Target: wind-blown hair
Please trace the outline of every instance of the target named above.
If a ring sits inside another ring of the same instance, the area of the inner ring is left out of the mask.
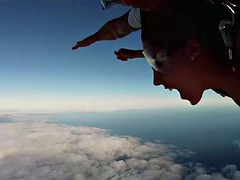
[[[174,7],[162,9],[158,11],[150,13],[142,12],[142,18],[143,30],[142,37],[143,41],[146,37],[156,46],[166,49],[170,55],[175,52],[179,48],[184,46],[189,38],[193,38],[199,41],[206,50],[210,53],[218,57],[222,56],[226,49],[222,38],[219,29],[219,24],[221,20],[226,19],[231,19],[230,13],[226,11],[226,9],[214,5],[207,0],[173,0]],[[144,23],[146,24],[146,28],[144,28]],[[155,23],[148,23],[149,21]]]

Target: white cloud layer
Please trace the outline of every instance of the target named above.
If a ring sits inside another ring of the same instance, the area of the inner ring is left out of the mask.
[[[240,139],[237,140],[235,140],[234,143],[236,145],[238,145],[236,146],[240,148]]]
[[[149,143],[141,144],[139,139],[131,137],[124,137],[110,136],[107,131],[95,128],[85,127],[75,127],[45,123],[11,123],[7,124],[0,124],[0,180],[19,179],[76,179],[80,180],[91,179],[95,180],[136,179],[136,180],[143,179],[155,179],[176,180],[181,178],[181,174],[183,169],[181,165],[174,163],[174,158],[177,152],[175,147],[169,147],[163,144]]]
[[[185,174],[184,179],[185,180],[240,180],[240,171],[238,170],[236,165],[232,164],[226,165],[226,166],[222,168],[221,172],[214,171],[212,172],[207,173],[207,171],[211,171],[206,169],[205,169],[201,163],[195,163],[197,164],[193,164],[187,168],[186,169],[186,170],[188,174]]]
[[[0,123],[0,180],[37,180],[41,179],[48,180],[52,179],[57,180],[179,180],[183,179],[188,180],[240,180],[240,172],[235,165],[229,165],[223,168],[221,172],[214,172],[210,173],[199,163],[184,166],[174,162],[175,158],[180,156],[189,155],[189,151],[180,151],[176,146],[157,143],[142,143],[140,139],[133,137],[124,137],[112,136],[105,130],[92,127],[77,127],[41,122],[19,122],[15,123]]]

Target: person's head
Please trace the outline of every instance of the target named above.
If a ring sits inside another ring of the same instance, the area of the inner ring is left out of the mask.
[[[219,89],[217,83],[219,76],[215,76],[216,72],[224,76],[232,73],[231,65],[228,59],[224,54],[225,48],[218,27],[219,22],[222,20],[222,12],[214,9],[215,7],[209,7],[209,9],[204,8],[205,15],[200,13],[204,12],[198,7],[199,11],[195,8],[183,10],[184,14],[181,12],[173,12],[166,16],[167,20],[160,17],[159,24],[164,23],[161,25],[152,27],[155,33],[152,32],[145,40],[144,46],[145,54],[147,54],[146,58],[151,59],[155,59],[155,65],[152,65],[154,73],[154,85],[163,85],[167,88],[172,89],[178,89],[182,99],[188,99],[193,105],[199,102],[205,89]],[[169,24],[165,22],[170,22]]]
[[[140,8],[140,9],[148,11],[156,9],[156,7],[162,6],[168,3],[170,1],[168,0],[109,0],[109,1],[121,4],[126,6],[130,6],[136,8]]]
[[[222,73],[226,73],[225,67],[220,65],[226,65],[228,64],[223,64],[222,60],[219,61],[210,55],[197,40],[193,39],[189,39],[186,45],[175,52],[170,56],[169,56],[167,61],[163,60],[162,62],[161,58],[156,58],[159,64],[157,66],[161,68],[157,69],[153,68],[154,76],[154,86],[162,85],[169,90],[174,89],[178,90],[182,99],[185,99],[190,101],[192,105],[197,104],[200,100],[204,91],[208,89],[218,89],[214,82],[212,78],[215,78],[215,71],[218,71]],[[229,71],[231,71],[231,67],[229,65]]]

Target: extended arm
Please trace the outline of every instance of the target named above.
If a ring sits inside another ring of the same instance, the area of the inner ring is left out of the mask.
[[[128,18],[129,12],[127,12],[127,13],[120,17],[107,22],[107,23],[102,26],[99,31],[98,31],[94,34],[82,40],[77,42],[77,44],[73,47],[71,48],[74,50],[80,47],[85,47],[90,45],[98,41],[107,40],[115,40],[119,38],[121,38],[129,34],[134,31],[139,30],[130,26],[128,22]]]
[[[129,59],[140,58],[144,58],[144,56],[142,52],[144,50],[134,50],[122,48],[120,49],[119,50],[114,52],[114,53],[117,57],[120,60],[124,61],[128,61]]]

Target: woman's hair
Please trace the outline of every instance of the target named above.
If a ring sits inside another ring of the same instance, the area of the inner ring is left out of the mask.
[[[218,7],[210,2],[209,0],[173,0],[174,5],[172,8],[159,10],[159,12],[155,13],[155,17],[152,21],[158,21],[149,28],[155,30],[147,34],[152,42],[152,43],[161,48],[167,49],[170,55],[180,48],[184,46],[189,38],[196,38],[208,52],[217,56],[222,56],[225,51],[225,46],[219,30],[219,23],[224,19],[231,19],[230,13],[226,11],[223,7]]]
[[[234,34],[233,44],[235,46],[233,47],[235,59],[234,58],[235,63],[234,61],[235,66],[237,66],[240,70],[240,3],[239,3],[237,8],[236,11],[235,19]]]

